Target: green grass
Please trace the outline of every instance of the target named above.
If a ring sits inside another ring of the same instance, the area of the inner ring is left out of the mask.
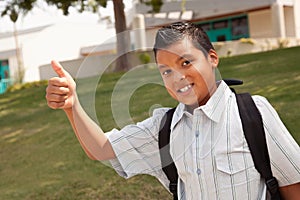
[[[243,86],[237,86],[235,87],[238,92],[245,92],[247,91],[253,94],[263,95],[267,98],[277,111],[287,127],[298,143],[300,143],[300,136],[298,120],[300,119],[300,115],[299,111],[300,103],[300,48],[295,46],[294,48],[284,49],[262,53],[252,54],[229,58],[222,59],[219,68],[223,78],[235,77],[243,80],[244,82]]]
[[[86,157],[73,133],[66,117],[62,111],[49,109],[44,98],[46,84],[35,84],[31,87],[0,95],[0,199],[10,200],[23,199],[68,199],[72,200],[87,199],[172,199],[165,189],[154,178],[144,175],[125,180],[117,175],[111,168],[100,162],[90,160]],[[238,78],[244,80],[244,85],[235,87],[238,92],[248,91],[252,93],[265,96],[276,109],[289,130],[299,144],[300,142],[300,129],[297,123],[300,118],[299,110],[300,104],[300,47],[221,59],[219,67],[223,78]],[[138,70],[126,77],[119,73],[102,75],[99,85],[97,78],[93,79],[78,80],[78,89],[82,102],[91,116],[101,123],[102,128],[106,131],[118,126],[122,127],[125,123],[116,123],[112,114],[111,103],[111,96],[117,81],[122,86],[117,99],[115,111],[121,115],[127,110],[127,105],[119,103],[125,100],[121,98],[128,90],[132,90],[131,86],[143,81],[149,84],[144,84],[132,93],[128,101],[131,118],[120,118],[126,122],[132,121],[137,122],[149,116],[149,112],[158,104],[164,106],[173,106],[177,104],[168,95],[163,87],[157,83],[157,70]],[[95,93],[95,102],[87,95]],[[143,80],[146,72],[148,79]],[[132,77],[138,78],[133,81]],[[93,113],[95,109],[97,116]]]

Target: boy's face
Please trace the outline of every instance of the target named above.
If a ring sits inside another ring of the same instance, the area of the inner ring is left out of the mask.
[[[215,78],[214,70],[218,64],[218,56],[214,50],[209,50],[207,58],[202,51],[194,47],[189,39],[184,39],[172,45],[165,49],[158,50],[156,56],[158,67],[167,90],[172,97],[180,102],[195,108],[205,104],[216,89],[217,88]]]

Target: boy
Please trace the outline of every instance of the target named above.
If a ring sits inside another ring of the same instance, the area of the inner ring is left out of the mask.
[[[158,31],[154,47],[154,51],[157,64],[166,88],[170,95],[180,102],[175,111],[171,126],[170,153],[176,165],[179,174],[178,187],[178,195],[180,199],[265,199],[266,189],[264,183],[254,166],[250,152],[244,136],[235,97],[228,86],[222,81],[216,81],[214,70],[218,67],[219,58],[207,36],[198,26],[191,23],[179,22],[163,28]],[[89,118],[80,105],[76,93],[76,85],[71,76],[57,63],[53,61],[52,65],[58,76],[49,80],[46,97],[50,108],[63,109],[67,115],[73,127],[74,131],[87,155],[92,159],[103,160],[111,160],[112,165],[121,176],[128,178],[137,174],[151,174],[160,180],[164,186],[168,187],[168,181],[162,170],[158,146],[158,136],[159,128],[162,118],[168,109],[162,108],[154,111],[153,116],[135,125],[129,125],[120,130],[114,129],[108,133],[104,134],[100,127]],[[273,174],[278,180],[281,192],[285,199],[300,199],[300,148],[288,132],[274,110],[264,97],[254,96],[254,100],[262,115],[271,162]]]

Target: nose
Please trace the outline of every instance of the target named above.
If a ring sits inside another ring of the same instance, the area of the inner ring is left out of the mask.
[[[181,81],[185,79],[186,77],[184,73],[177,71],[176,71],[174,76],[174,80],[177,81]]]

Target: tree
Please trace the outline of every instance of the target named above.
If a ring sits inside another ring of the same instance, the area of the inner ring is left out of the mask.
[[[130,38],[129,32],[127,31],[125,14],[124,9],[124,5],[122,1],[120,0],[113,0],[114,9],[115,23],[115,27],[117,38],[117,52],[121,55],[117,58],[116,67],[116,71],[124,71],[129,69],[129,64],[127,56],[128,51],[129,53],[130,48],[128,42],[128,38]]]
[[[122,0],[112,0],[114,7],[115,23],[115,27],[117,38],[117,51],[119,55],[116,64],[116,71],[124,71],[129,68],[129,64],[126,53],[128,53],[130,48],[129,47],[130,43],[128,43],[129,34],[127,30],[125,14],[124,9],[124,5]],[[97,13],[99,6],[106,8],[108,0],[44,0],[50,5],[55,5],[57,8],[62,10],[64,15],[69,15],[69,7],[75,7],[81,12],[88,10]],[[5,9],[1,12],[1,16],[8,15],[14,23],[17,21],[19,13],[23,13],[24,14],[31,10],[34,7],[37,0],[11,0],[6,2]],[[140,2],[150,6],[152,6],[154,12],[159,12],[160,8],[162,4],[162,0],[141,0]]]

